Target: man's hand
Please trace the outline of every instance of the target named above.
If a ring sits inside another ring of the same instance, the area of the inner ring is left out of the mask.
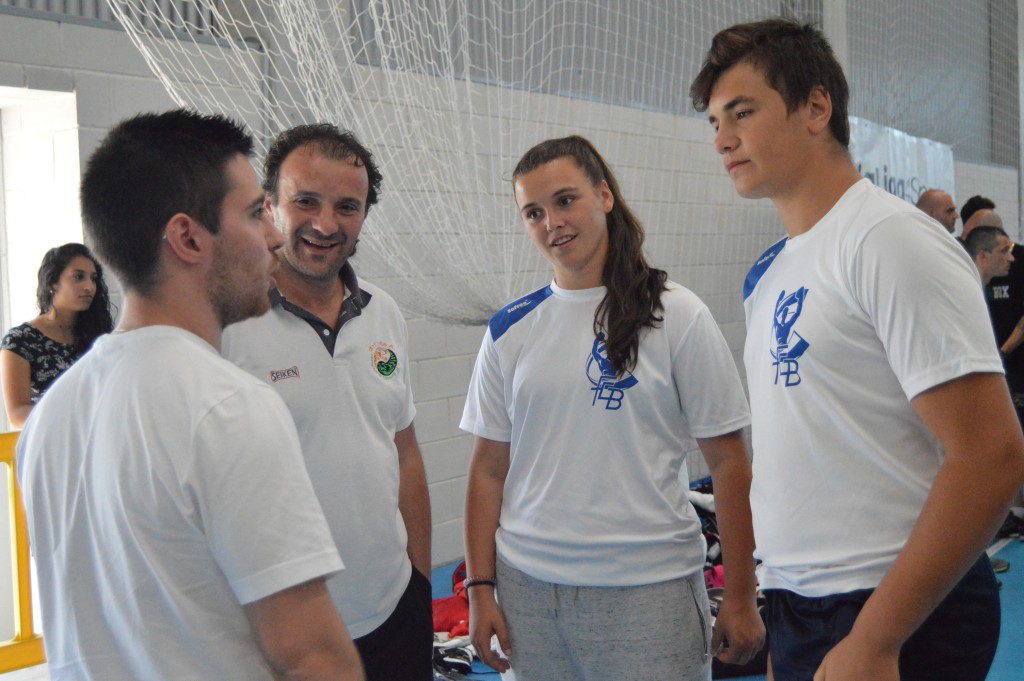
[[[765,627],[756,607],[756,601],[744,599],[730,599],[727,593],[717,616],[711,646],[712,654],[725,663],[742,665],[750,661],[765,644]]]
[[[852,633],[838,643],[825,657],[814,676],[812,681],[863,681],[867,679],[874,681],[899,681],[899,650],[883,650],[857,638],[856,633]]]

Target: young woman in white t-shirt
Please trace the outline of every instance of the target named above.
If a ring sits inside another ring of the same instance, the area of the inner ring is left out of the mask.
[[[710,679],[711,657],[744,664],[763,644],[764,629],[756,609],[749,503],[750,468],[741,429],[749,423],[749,412],[729,349],[706,307],[696,296],[647,264],[643,252],[644,229],[627,205],[606,162],[588,140],[576,136],[543,142],[526,153],[513,172],[514,192],[527,233],[553,267],[554,283],[507,306],[492,319],[477,361],[461,426],[476,436],[467,492],[466,543],[473,643],[484,661],[499,670],[514,669],[519,681],[539,679]],[[695,437],[714,477],[728,588],[713,634],[702,576],[704,546],[699,523],[686,497],[686,446]],[[491,649],[496,634],[501,652]]]

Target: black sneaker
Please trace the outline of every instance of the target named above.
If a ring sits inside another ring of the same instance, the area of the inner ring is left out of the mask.
[[[998,538],[1015,537],[1020,538],[1024,538],[1024,521],[1013,513],[1010,512],[995,536]]]
[[[435,647],[433,655],[433,663],[435,667],[445,671],[451,671],[463,674],[469,674],[472,670],[472,654],[464,648],[455,647],[449,648]]]
[[[1008,571],[1010,567],[1009,561],[1002,559],[994,557],[990,559],[993,569],[995,573],[1004,573]]]

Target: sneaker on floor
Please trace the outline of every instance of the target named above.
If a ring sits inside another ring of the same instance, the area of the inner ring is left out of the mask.
[[[433,661],[435,668],[439,668],[443,671],[448,671],[457,672],[461,674],[469,674],[472,670],[472,655],[467,649],[456,647],[451,648],[435,647]]]
[[[1024,539],[1024,519],[1020,518],[1010,511],[996,535],[997,538],[1016,537]]]
[[[991,558],[990,560],[995,573],[1003,573],[1007,572],[1010,567],[1009,561],[1003,559],[997,558]]]

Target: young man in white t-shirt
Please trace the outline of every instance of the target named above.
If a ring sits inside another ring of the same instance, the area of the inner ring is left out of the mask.
[[[356,649],[328,594],[325,579],[343,567],[304,466],[296,430],[284,403],[270,388],[218,356],[223,327],[268,310],[267,290],[282,235],[263,217],[263,194],[250,161],[252,139],[226,118],[179,110],[135,117],[115,126],[91,157],[80,187],[84,223],[98,254],[124,285],[124,310],[119,326],[62,376],[31,413],[17,448],[18,469],[38,571],[47,658],[53,679],[212,679],[246,681],[291,678],[362,681],[363,673]]]
[[[718,34],[690,91],[696,108],[707,111],[725,168],[742,197],[772,199],[788,234],[757,260],[744,285],[747,331],[745,355],[752,410],[754,477],[751,500],[761,584],[768,599],[767,621],[774,679],[903,681],[945,678],[984,680],[998,641],[999,601],[992,569],[983,554],[1024,476],[1024,442],[1014,414],[972,261],[947,231],[907,203],[881,191],[859,175],[848,153],[847,83],[826,39],[814,28],[783,20],[770,20],[728,28]]]

